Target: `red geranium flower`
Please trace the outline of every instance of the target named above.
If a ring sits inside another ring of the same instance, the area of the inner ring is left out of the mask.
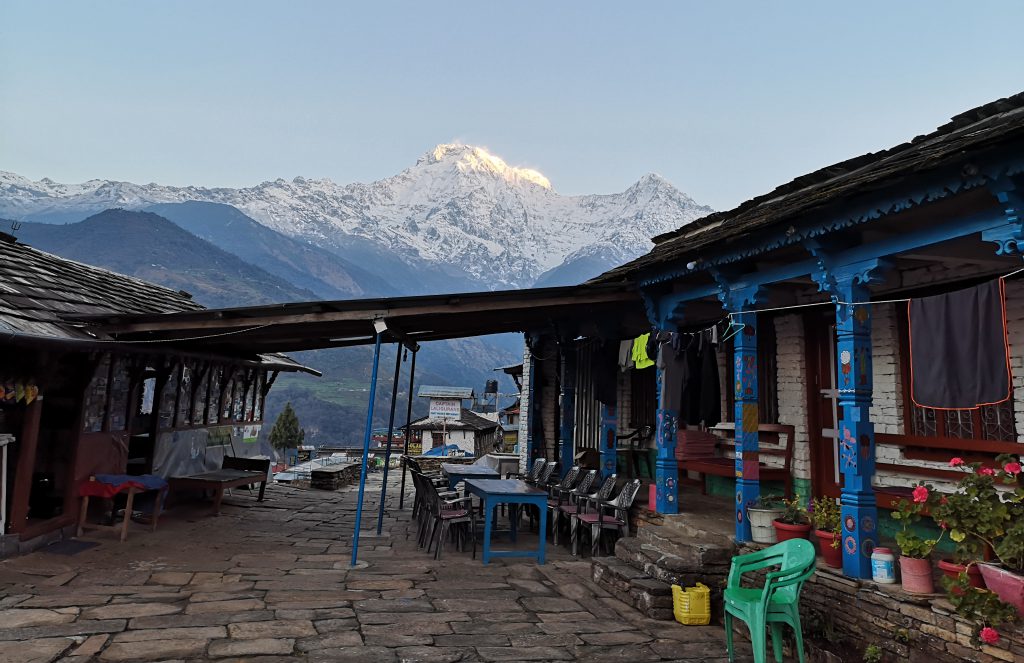
[[[960,457],[954,457],[949,461],[949,465],[952,467],[960,466],[964,464],[964,460]]]
[[[1020,473],[1022,469],[1021,464],[1017,462],[1012,462],[1006,464],[1003,469],[1008,473],[1015,475]]]
[[[927,501],[929,496],[929,490],[924,486],[917,486],[913,491],[913,501],[916,503],[923,503]]]
[[[991,468],[987,467],[983,467],[978,470],[978,474],[989,476],[993,476],[996,472]]]
[[[980,639],[987,644],[994,644],[999,640],[1000,636],[996,630],[990,627],[983,627],[979,634]]]

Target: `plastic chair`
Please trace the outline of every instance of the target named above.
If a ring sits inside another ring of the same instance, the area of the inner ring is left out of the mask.
[[[623,486],[622,490],[614,500],[595,502],[595,511],[589,511],[573,514],[571,521],[572,555],[576,557],[580,527],[590,525],[591,541],[591,556],[596,556],[605,529],[612,529],[616,530],[620,538],[629,533],[629,511],[641,484],[641,479],[634,479]]]
[[[734,661],[732,620],[734,616],[746,623],[750,631],[755,663],[765,663],[767,654],[766,627],[771,626],[774,658],[778,663],[782,663],[782,624],[788,624],[795,632],[798,655],[800,663],[805,661],[799,610],[799,595],[803,584],[815,571],[815,549],[807,539],[792,539],[754,553],[733,557],[724,595],[726,637],[729,660]],[[768,573],[763,587],[755,588],[741,587],[742,574],[767,568],[780,567]]]

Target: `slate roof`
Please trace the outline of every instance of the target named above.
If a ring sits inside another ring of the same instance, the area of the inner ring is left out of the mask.
[[[418,397],[471,399],[475,397],[474,390],[468,387],[434,386],[430,385],[424,385],[419,388]]]
[[[419,430],[439,430],[443,428],[449,430],[463,430],[486,431],[498,428],[498,423],[477,414],[467,409],[461,409],[460,421],[434,419],[423,417],[410,423],[410,427]]]
[[[190,295],[100,268],[65,259],[13,241],[9,235],[0,237],[0,333],[78,340],[104,339],[105,335],[86,332],[84,323],[68,321],[65,317],[87,314],[135,313],[162,313],[200,310],[204,308],[192,300]]]
[[[732,210],[714,213],[672,231],[653,238],[655,246],[648,254],[596,277],[591,283],[605,282],[636,278],[639,273],[671,261],[681,261],[696,258],[700,249],[714,245],[718,248],[751,232],[788,222],[803,214],[823,209],[862,194],[888,187],[902,178],[962,162],[966,155],[1024,138],[1024,92],[960,113],[933,132],[881,152],[865,154],[818,170],[795,179],[766,194],[747,201]]]

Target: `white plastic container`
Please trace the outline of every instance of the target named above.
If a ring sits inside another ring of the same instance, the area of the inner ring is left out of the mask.
[[[881,584],[896,584],[895,563],[895,557],[891,549],[883,547],[878,547],[873,550],[871,557],[872,575],[874,582]]]

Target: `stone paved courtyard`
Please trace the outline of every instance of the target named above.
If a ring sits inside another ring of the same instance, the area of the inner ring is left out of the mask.
[[[499,560],[486,567],[466,553],[448,549],[440,562],[416,548],[410,510],[397,510],[398,478],[393,475],[382,537],[362,536],[359,555],[368,568],[349,570],[356,489],[326,492],[268,485],[266,502],[259,504],[243,490],[226,499],[221,516],[213,517],[200,505],[172,508],[154,534],[136,524],[123,545],[108,531],[87,538],[102,544],[71,556],[41,552],[0,562],[0,662],[171,661],[539,661],[725,661],[724,632],[718,627],[690,627],[650,620],[590,582],[587,558],[573,559],[564,548],[549,547],[547,564],[539,567],[531,560]],[[370,475],[363,523],[365,532],[375,524],[381,475]],[[530,546],[530,535],[519,542]]]

